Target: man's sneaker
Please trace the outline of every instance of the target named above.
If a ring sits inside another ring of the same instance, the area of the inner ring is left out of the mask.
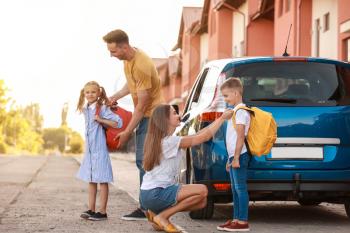
[[[232,222],[232,220],[227,220],[224,224],[217,226],[217,230],[222,231],[226,230],[224,229],[225,227],[230,225]]]
[[[237,232],[250,231],[248,223],[242,224],[241,224],[237,222],[232,222],[231,224],[225,227],[224,228],[225,231],[233,232]]]
[[[106,212],[105,214],[103,214],[99,212],[96,213],[88,218],[88,220],[96,221],[107,220],[107,216]]]
[[[147,218],[144,212],[139,208],[135,210],[131,213],[127,215],[125,215],[120,219],[129,221],[142,220],[147,221]]]
[[[79,216],[82,218],[87,219],[91,216],[95,214],[96,213],[91,210],[89,210],[84,212]]]

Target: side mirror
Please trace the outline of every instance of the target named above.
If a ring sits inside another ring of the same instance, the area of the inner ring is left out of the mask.
[[[184,116],[182,116],[180,121],[182,122],[186,122],[190,116],[190,114],[189,113],[185,114]]]
[[[175,110],[178,115],[179,115],[179,106],[174,104],[175,105],[171,105]]]

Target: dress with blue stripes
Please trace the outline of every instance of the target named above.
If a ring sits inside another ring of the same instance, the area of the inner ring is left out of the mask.
[[[85,150],[84,157],[79,170],[76,177],[86,182],[99,183],[106,183],[113,182],[113,175],[111,163],[107,147],[106,140],[105,131],[102,125],[95,120],[96,108],[96,103],[86,106],[83,109],[85,120]],[[118,124],[117,128],[122,128],[122,119],[117,115],[111,111],[109,107],[103,105],[101,106],[100,115],[101,118],[117,122]]]

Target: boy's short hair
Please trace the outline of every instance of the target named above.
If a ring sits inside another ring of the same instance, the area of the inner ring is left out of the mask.
[[[242,96],[243,94],[243,87],[242,83],[240,79],[235,77],[231,77],[229,78],[221,85],[220,90],[222,90],[226,88],[229,88],[238,90],[238,91]]]
[[[126,33],[122,30],[119,29],[112,31],[105,35],[103,38],[104,41],[109,44],[111,43],[122,44],[124,43],[129,44],[129,39],[127,33]]]

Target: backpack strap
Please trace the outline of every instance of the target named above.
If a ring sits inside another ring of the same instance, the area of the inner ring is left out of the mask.
[[[235,110],[233,115],[232,118],[233,127],[236,128],[235,118],[236,116],[236,112],[241,109],[243,109],[247,111],[252,115],[254,115],[254,112],[250,107],[246,106],[241,106]],[[251,155],[252,155],[249,146],[247,139],[247,137],[245,137],[244,141],[246,146],[247,152]]]
[[[254,111],[249,107],[245,106],[241,106],[239,107],[235,110],[233,115],[232,118],[232,122],[235,129],[236,124],[235,121],[236,116],[236,112],[241,109],[243,109],[247,111],[252,115],[254,115]]]
[[[98,116],[99,116],[101,111],[101,107],[97,102],[96,104],[96,110],[95,115]]]

